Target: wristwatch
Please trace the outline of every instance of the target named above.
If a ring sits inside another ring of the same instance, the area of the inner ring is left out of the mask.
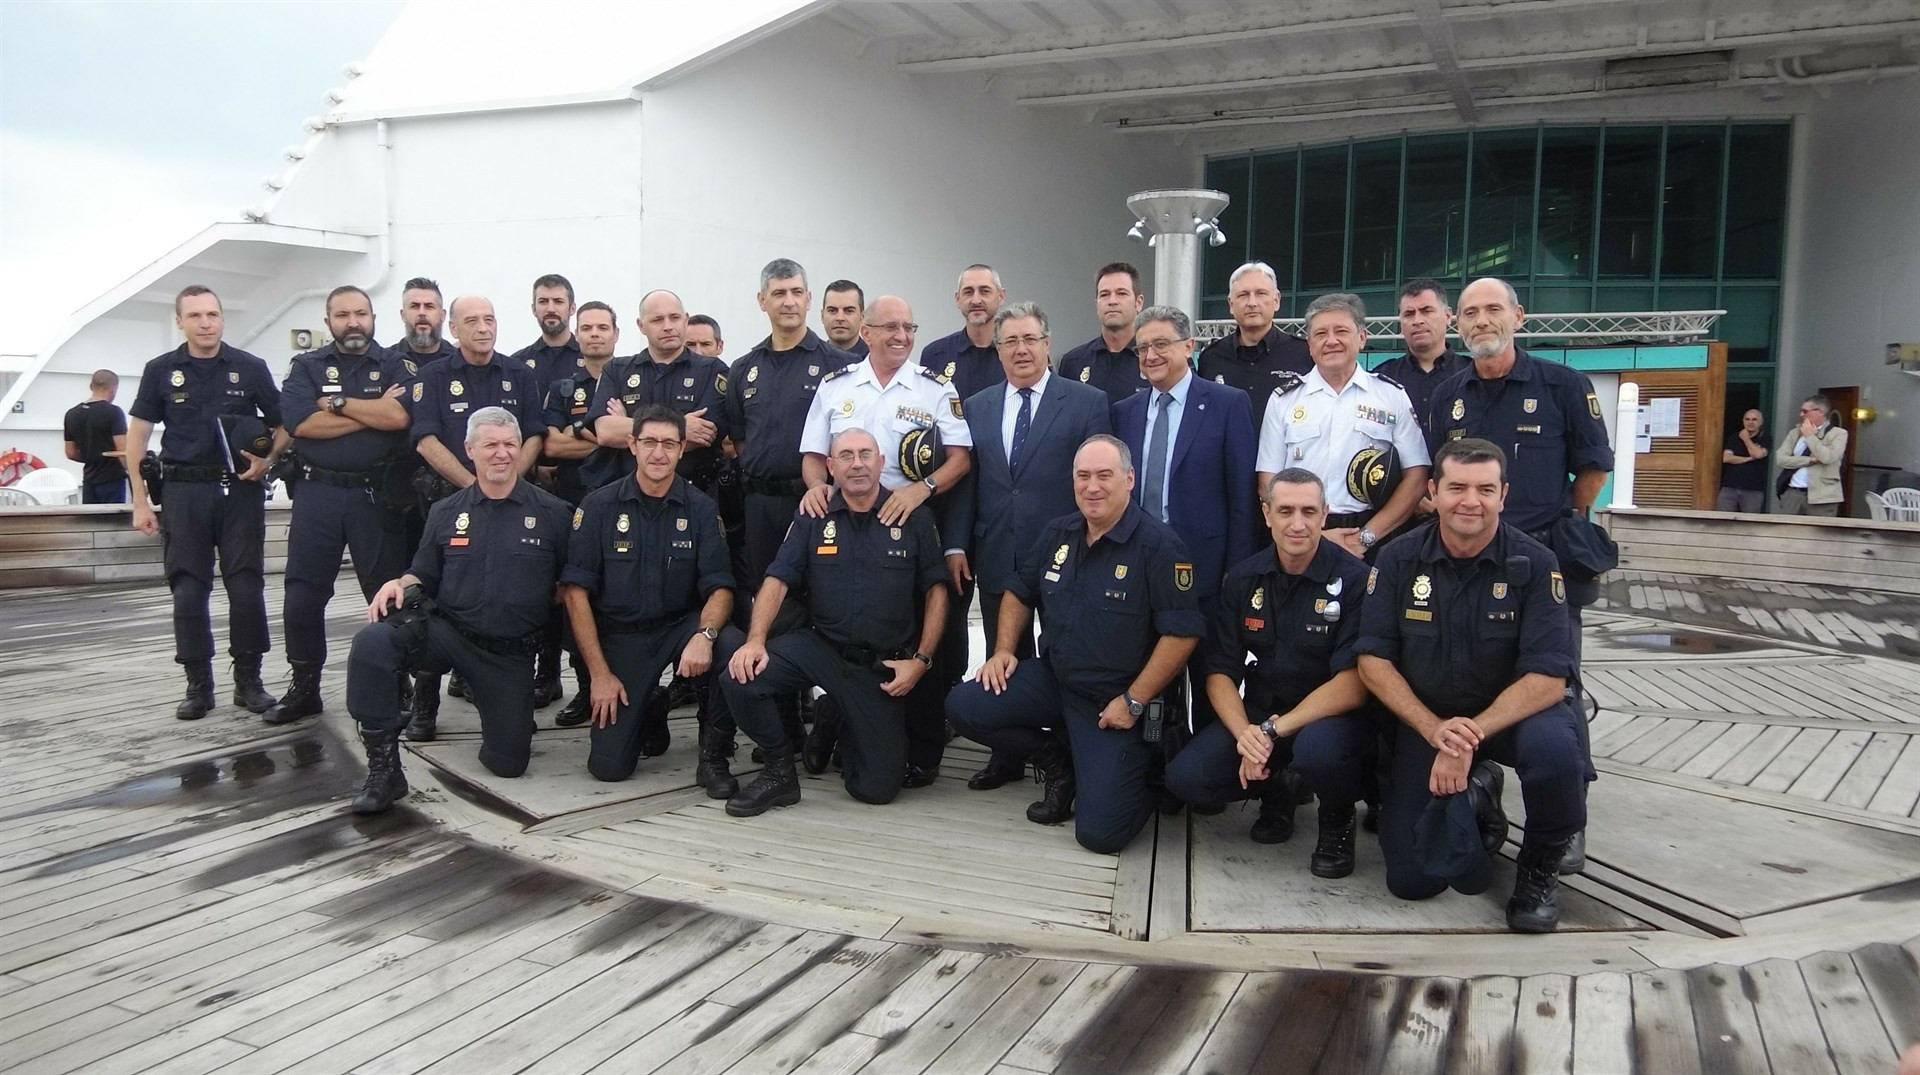
[[[1135,699],[1127,692],[1123,691],[1122,698],[1130,715],[1136,718],[1142,716],[1145,710],[1145,704]]]
[[[1276,742],[1281,737],[1274,725],[1274,718],[1271,715],[1257,726],[1259,730],[1265,734],[1271,742]]]
[[[1363,528],[1358,535],[1360,542],[1364,548],[1371,548],[1377,543],[1378,539],[1376,534],[1371,529]]]
[[[938,494],[939,489],[935,480],[932,476],[927,476],[922,482],[929,491],[930,494]]]
[[[932,664],[932,658],[928,655],[916,651],[911,654],[911,659],[921,662],[925,668],[931,669]]]
[[[719,629],[711,627],[701,627],[698,632],[710,642],[716,642],[720,635]]]
[[[329,398],[328,408],[330,412],[337,415],[343,411],[347,403],[347,397],[343,394],[335,394]]]

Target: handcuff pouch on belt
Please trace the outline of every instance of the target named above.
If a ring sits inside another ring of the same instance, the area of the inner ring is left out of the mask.
[[[425,594],[423,587],[416,583],[405,588],[400,606],[384,618],[391,630],[400,669],[406,670],[417,667],[427,650],[428,622],[436,607],[432,599]]]
[[[145,483],[149,499],[155,507],[161,504],[165,480],[163,468],[157,453],[149,450],[138,463],[138,470]]]

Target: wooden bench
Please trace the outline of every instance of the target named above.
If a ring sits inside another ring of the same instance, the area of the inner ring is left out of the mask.
[[[162,538],[141,534],[131,526],[131,508],[123,504],[36,508],[11,508],[0,510],[0,589],[81,585],[163,579]],[[268,504],[266,516],[265,543],[265,570],[269,573],[284,572],[290,505]]]
[[[1636,508],[1601,511],[1598,517],[1619,544],[1622,569],[1874,590],[1920,596],[1920,525],[1856,519],[1833,519],[1656,508]]]

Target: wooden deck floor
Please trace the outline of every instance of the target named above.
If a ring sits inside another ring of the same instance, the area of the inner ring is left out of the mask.
[[[370,822],[342,812],[361,770],[340,736],[337,676],[328,719],[280,732],[226,706],[196,725],[176,722],[164,590],[29,591],[0,596],[0,816],[0,1070],[29,1072],[802,1071],[1889,1071],[1897,1049],[1920,1038],[1920,754],[1920,669],[1898,647],[1842,646],[1619,602],[1590,625],[1589,674],[1600,700],[1591,871],[1575,883],[1566,933],[1525,939],[1498,930],[1498,900],[1381,901],[1365,880],[1317,883],[1298,868],[1308,847],[1257,848],[1244,838],[1245,815],[1162,819],[1121,857],[1084,854],[1064,831],[1025,824],[1026,789],[968,793],[964,756],[934,786],[881,810],[851,804],[828,777],[810,778],[802,806],[741,823],[686,787],[687,734],[631,783],[595,786],[581,771],[579,734],[543,730],[533,778],[476,787],[462,704],[448,703],[449,738],[409,764],[410,808]],[[343,641],[355,614],[343,601],[333,623]]]

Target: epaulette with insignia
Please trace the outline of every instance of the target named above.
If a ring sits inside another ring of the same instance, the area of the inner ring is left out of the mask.
[[[1291,371],[1276,371],[1275,375],[1279,378],[1279,382],[1275,389],[1275,393],[1283,395],[1301,387],[1304,383],[1304,377]]]
[[[920,374],[943,385],[949,384],[951,380],[945,373],[927,368],[916,364],[914,367]]]
[[[1371,373],[1374,378],[1400,390],[1405,391],[1405,386],[1395,379],[1389,376],[1376,371]]]
[[[822,384],[849,373],[856,369],[859,363],[854,363],[834,370],[826,374],[822,379]]]

